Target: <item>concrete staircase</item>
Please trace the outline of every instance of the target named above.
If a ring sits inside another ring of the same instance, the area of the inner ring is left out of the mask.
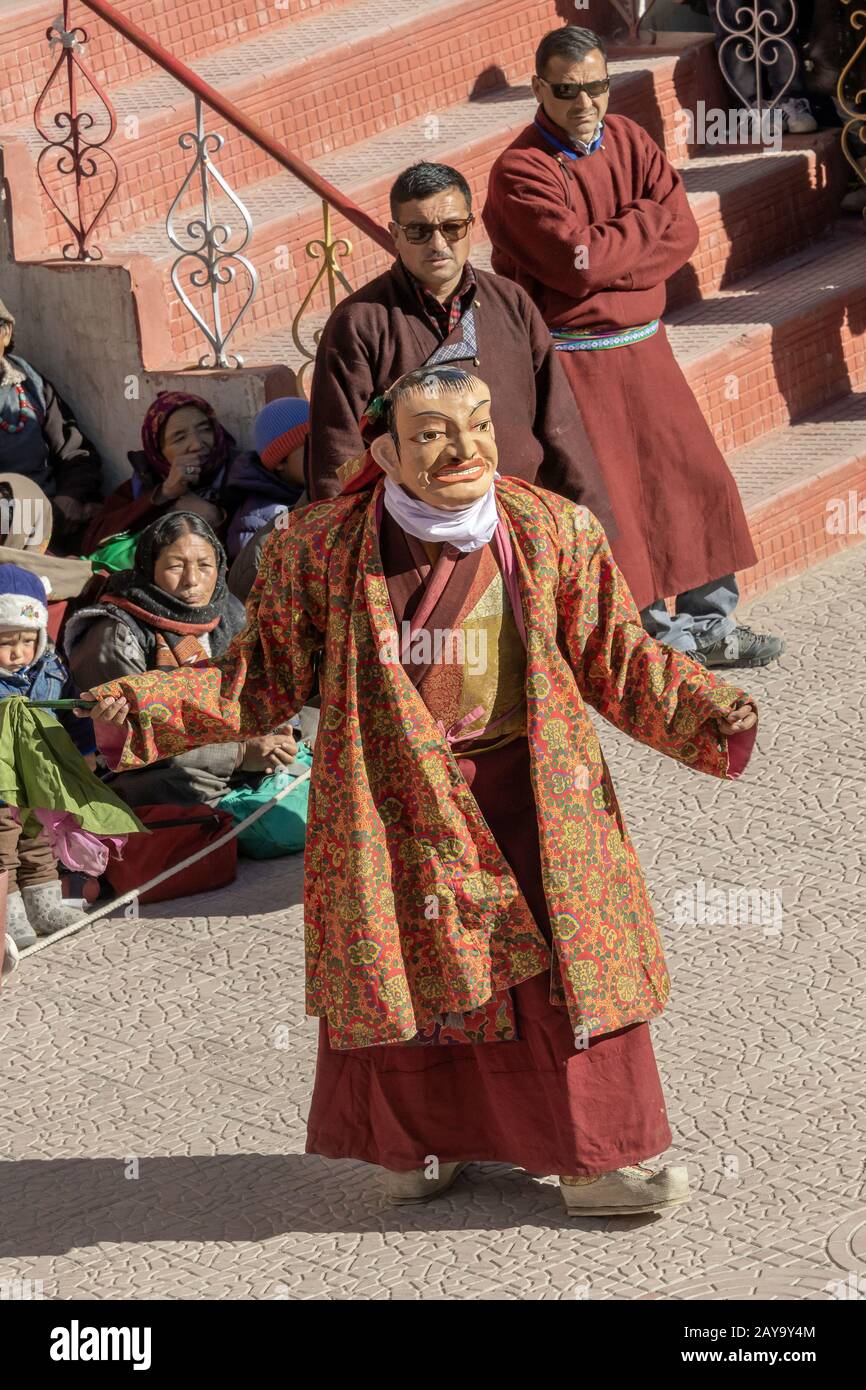
[[[860,536],[827,534],[827,501],[866,486],[865,394],[866,250],[860,225],[835,222],[845,174],[836,132],[785,139],[783,150],[688,147],[681,111],[728,104],[710,42],[703,36],[684,41],[675,55],[614,61],[611,109],[639,120],[680,167],[702,235],[694,258],[669,284],[668,324],[674,349],[742,486],[761,559],[744,581],[753,593]],[[467,177],[479,211],[491,162],[535,112],[528,82],[540,33],[574,17],[564,0],[395,0],[385,15],[377,0],[289,0],[263,10],[252,0],[218,0],[206,9],[191,0],[118,0],[117,6],[382,223],[387,220],[387,192],[398,171],[421,157],[457,165]],[[91,36],[85,58],[113,100],[120,128],[111,148],[120,168],[120,189],[100,227],[99,242],[110,264],[148,267],[137,307],[144,365],[180,368],[204,350],[198,331],[169,286],[173,251],[165,237],[164,216],[190,165],[177,136],[194,125],[192,97],[80,5],[73,16]],[[227,137],[215,163],[251,212],[255,232],[246,252],[261,274],[261,288],[232,343],[250,364],[300,364],[289,326],[316,268],[304,248],[321,233],[321,203],[246,139],[213,118],[208,126]],[[17,217],[43,222],[41,247],[28,243],[28,256],[55,254],[63,233],[61,219],[38,198],[29,171],[40,147],[29,116],[48,69],[44,33],[53,11],[47,3],[0,15],[0,64],[8,63],[10,102],[4,101],[0,141],[15,156],[12,194]],[[387,254],[337,218],[334,231],[353,242],[342,267],[354,287],[386,267]],[[603,0],[592,0],[577,21],[605,30],[611,11]],[[479,226],[472,260],[485,267],[490,253]],[[325,314],[322,298],[314,302],[306,341]],[[217,214],[236,227],[238,214],[218,203]],[[228,290],[226,317],[238,302]]]

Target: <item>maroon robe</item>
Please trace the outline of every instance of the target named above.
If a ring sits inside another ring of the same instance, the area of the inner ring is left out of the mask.
[[[670,1145],[671,1135],[648,1025],[640,1022],[588,1041],[588,1047],[577,1049],[566,1009],[551,1004],[549,971],[517,985],[511,992],[519,1036],[514,1041],[375,1046],[333,1052],[325,1019],[320,1020],[316,1081],[308,1121],[307,1152],[361,1160],[397,1171],[420,1168],[431,1154],[442,1163],[464,1160],[507,1162],[539,1175],[593,1175],[655,1156]],[[517,738],[502,746],[458,758],[458,763],[549,944],[552,934],[542,884],[536,810],[532,793],[527,739]],[[458,625],[484,552],[462,554],[444,546],[434,569],[419,556],[418,548],[385,512],[380,530],[383,561],[397,627],[411,619],[443,561],[455,562],[451,578],[426,621],[427,629],[452,630]],[[406,663],[406,670],[429,705],[428,674]]]
[[[607,528],[612,524],[611,510],[578,409],[542,319],[528,295],[510,281],[476,269],[477,293],[472,307],[476,330],[475,346],[451,360],[479,374],[492,389],[492,412],[501,473],[533,481],[589,508]],[[443,340],[431,322],[401,261],[396,260],[390,269],[340,303],[329,318],[318,347],[311,391],[310,433],[307,453],[308,491],[314,500],[339,494],[338,466],[365,451],[357,425],[371,397],[388,388],[403,373],[422,366],[439,347],[464,342],[462,323]]]
[[[601,147],[572,161],[549,145],[533,123],[495,160],[482,217],[494,248],[492,264],[497,273],[512,278],[531,295],[549,327],[606,330],[638,327],[660,317],[666,302],[665,280],[685,263],[697,245],[698,231],[680,176],[646,132],[625,116],[608,116]],[[611,547],[640,608],[755,564],[756,558],[738,489],[661,327],[655,335],[633,344],[596,351],[557,352],[571,384],[615,509],[616,528]],[[568,136],[539,112],[540,121],[565,144]]]

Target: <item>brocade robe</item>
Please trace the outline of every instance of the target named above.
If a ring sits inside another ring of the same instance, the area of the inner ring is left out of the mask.
[[[551,968],[551,950],[435,719],[402,666],[380,658],[394,619],[378,538],[379,483],[370,491],[316,504],[290,515],[287,529],[272,533],[248,605],[248,624],[221,659],[208,666],[120,679],[99,688],[131,702],[132,726],[118,768],[134,767],[197,745],[254,736],[276,727],[307,702],[318,669],[321,715],[313,762],[305,867],[306,1004],[308,1014],[326,1017],[333,1049],[409,1041],[443,1014],[472,1012],[497,994]],[[567,1007],[572,1028],[596,1037],[661,1013],[669,995],[668,973],[638,859],[625,828],[587,704],[619,728],[691,768],[723,778],[739,775],[750,753],[755,731],[725,740],[715,722],[746,694],[648,636],[599,525],[586,509],[516,479],[496,482],[498,508],[509,538],[513,581],[519,591],[526,642],[526,734],[553,951],[551,1000]],[[427,919],[423,905],[433,899],[439,912]]]

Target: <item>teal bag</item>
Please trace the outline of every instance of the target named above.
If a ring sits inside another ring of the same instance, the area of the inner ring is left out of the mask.
[[[310,781],[308,778],[238,836],[239,853],[254,860],[278,857],[303,851],[305,845]],[[219,810],[227,812],[237,824],[269,801],[279,791],[296,780],[297,773],[282,771],[264,778],[257,788],[239,787],[229,792],[219,803]],[[312,753],[305,744],[300,744],[295,761],[307,767],[312,765]]]

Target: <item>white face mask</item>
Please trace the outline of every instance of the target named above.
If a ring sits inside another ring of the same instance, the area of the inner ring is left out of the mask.
[[[411,496],[398,484],[386,477],[384,487],[384,507],[402,529],[416,538],[434,543],[448,543],[464,553],[479,549],[491,541],[498,525],[498,516],[493,481],[487,492],[479,499],[463,509],[449,510],[438,508]]]

